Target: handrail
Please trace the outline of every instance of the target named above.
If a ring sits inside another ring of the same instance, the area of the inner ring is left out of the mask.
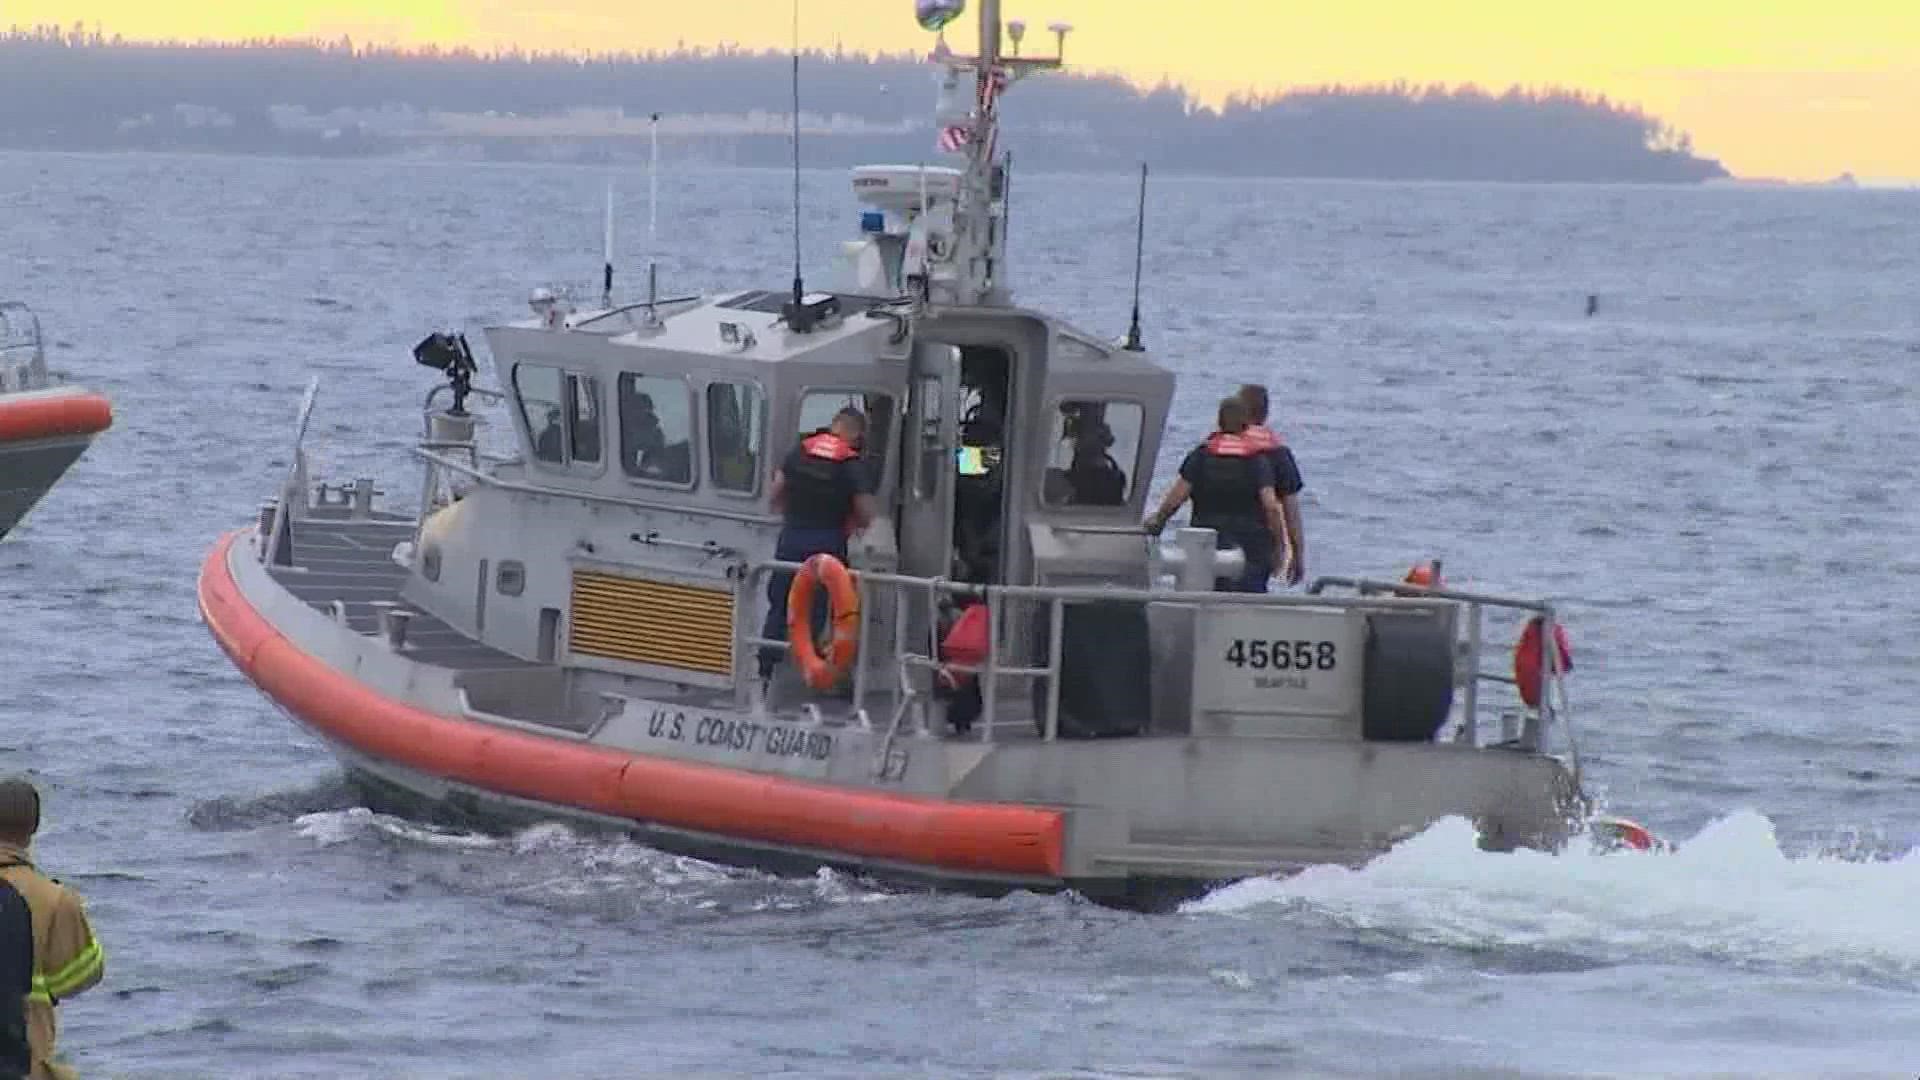
[[[641,301],[624,304],[599,312],[570,324],[566,328],[570,330],[580,330],[606,319],[644,309],[656,309],[667,306],[685,304],[697,304],[704,298],[697,293],[683,296]]]
[[[1315,579],[1306,590],[1309,595],[1320,595],[1325,587],[1331,585],[1353,588],[1364,596],[1374,592],[1384,592],[1406,597],[1424,597],[1524,610],[1549,615],[1553,613],[1553,605],[1544,601],[1532,601],[1467,591],[1412,585],[1402,582],[1390,582],[1371,579],[1324,576]]]
[[[435,403],[441,395],[451,390],[450,384],[443,383],[434,385],[424,396],[422,407],[424,430],[431,433],[431,418],[435,411]],[[498,403],[507,400],[507,395],[502,391],[476,386],[468,387],[468,394],[491,403]]]
[[[896,604],[893,660],[907,669],[946,669],[980,676],[983,712],[979,739],[992,742],[998,681],[1004,677],[1048,679],[1042,739],[1058,739],[1060,673],[1063,650],[1064,612],[1067,604],[1104,601],[1189,605],[1204,609],[1253,605],[1369,612],[1451,612],[1463,603],[1469,609],[1465,653],[1472,669],[1464,675],[1465,695],[1461,705],[1462,741],[1478,746],[1479,680],[1513,685],[1513,677],[1480,670],[1482,646],[1479,624],[1483,606],[1542,613],[1547,642],[1553,642],[1553,607],[1545,602],[1447,589],[1426,589],[1354,579],[1370,586],[1379,584],[1386,595],[1259,594],[1146,589],[1128,586],[1021,586],[983,585],[868,570],[853,572],[862,593],[862,639],[867,628],[869,597],[876,588],[890,589]],[[937,611],[941,597],[985,601],[990,608],[987,650],[982,664],[943,662],[939,657]],[[1041,601],[1047,605],[1049,642],[1046,664],[1038,666],[1009,666],[1002,657],[1004,601]],[[1579,761],[1557,649],[1549,647],[1543,662],[1542,722],[1560,721],[1566,731],[1572,770],[1578,783]],[[760,594],[767,574],[802,571],[802,563],[769,560],[753,562],[740,579],[741,596],[750,599]],[[929,634],[925,654],[907,650],[904,629],[920,597],[925,597]],[[740,620],[738,637],[743,650],[782,649],[789,643],[750,632],[751,620]],[[864,649],[855,664],[855,703],[864,701],[868,656]],[[1349,579],[1322,578],[1314,585],[1347,584]],[[1457,651],[1462,644],[1457,631],[1452,644]]]
[[[0,357],[0,390],[16,391],[42,389],[50,380],[45,358],[43,334],[37,313],[25,304],[17,301],[0,301]]]

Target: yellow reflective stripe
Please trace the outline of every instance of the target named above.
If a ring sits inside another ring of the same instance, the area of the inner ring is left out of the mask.
[[[97,939],[89,942],[88,946],[59,971],[45,977],[35,976],[35,983],[44,986],[48,993],[56,997],[64,996],[76,987],[96,974],[102,968],[104,956]]]

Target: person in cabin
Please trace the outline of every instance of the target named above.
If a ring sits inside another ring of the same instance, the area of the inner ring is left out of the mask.
[[[666,438],[651,395],[638,393],[633,396],[630,414],[625,420],[630,452],[634,454],[633,467],[646,475],[658,474],[662,469],[662,464],[658,459],[665,449]]]
[[[1120,506],[1126,502],[1127,475],[1109,453],[1115,439],[1105,423],[1094,423],[1080,430],[1074,440],[1072,455],[1066,474],[1073,504],[1093,506]]]
[[[1274,471],[1276,493],[1280,499],[1288,549],[1291,555],[1285,576],[1287,585],[1298,584],[1305,576],[1305,549],[1303,525],[1298,499],[1303,482],[1295,456],[1285,442],[1269,425],[1269,393],[1266,387],[1256,384],[1244,384],[1238,393],[1249,409],[1249,436],[1265,445]]]
[[[55,1058],[56,1004],[98,984],[104,972],[103,952],[92,931],[79,896],[69,888],[39,872],[30,861],[29,848],[40,823],[40,797],[34,785],[23,777],[0,778],[0,984],[0,1075],[41,1080],[67,1080],[79,1074]]]
[[[784,517],[774,556],[778,560],[798,563],[823,552],[845,561],[849,537],[865,529],[875,516],[873,501],[875,481],[860,453],[867,420],[859,410],[850,406],[837,412],[829,426],[805,435],[772,475],[771,501]],[[791,571],[770,574],[767,615],[762,636],[774,640],[786,640],[787,597],[794,576]],[[769,648],[761,653],[759,667],[762,680],[770,678],[780,653]],[[826,618],[826,604],[815,607],[816,633]]]
[[[1144,523],[1149,534],[1158,535],[1175,512],[1191,497],[1194,503],[1192,525],[1216,530],[1218,546],[1238,545],[1245,555],[1245,571],[1241,579],[1218,578],[1215,591],[1265,592],[1276,567],[1286,568],[1287,558],[1280,500],[1276,492],[1272,461],[1263,442],[1249,435],[1249,409],[1238,395],[1223,399],[1217,412],[1217,431],[1187,455],[1160,506]]]
[[[564,462],[564,430],[562,413],[559,405],[550,405],[545,412],[543,425],[535,435],[534,441],[535,455],[539,460],[557,463]]]

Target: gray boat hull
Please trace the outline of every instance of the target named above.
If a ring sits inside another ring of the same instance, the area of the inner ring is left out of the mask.
[[[561,707],[541,717],[542,684],[565,685],[567,674],[483,649],[443,624],[416,625],[401,646],[377,630],[371,607],[403,577],[385,549],[409,534],[406,522],[398,519],[352,523],[302,522],[294,527],[294,550],[313,565],[352,563],[341,553],[358,550],[368,562],[343,577],[264,566],[249,535],[221,544],[202,571],[201,604],[216,638],[266,693],[327,744],[374,807],[490,830],[552,820],[628,834],[663,850],[787,873],[831,867],[883,881],[993,895],[1016,889],[1074,890],[1102,903],[1155,910],[1229,881],[1327,863],[1357,864],[1447,815],[1475,819],[1487,848],[1555,847],[1566,838],[1579,801],[1571,775],[1552,756],[1449,745],[1177,735],[989,744],[849,722],[775,719],[696,699],[663,700],[660,691],[596,692],[621,707],[587,724]],[[582,701],[577,686],[557,700]]]
[[[0,443],[0,538],[4,538],[40,501],[53,486],[83,454],[90,444],[90,437],[65,437],[18,443]]]

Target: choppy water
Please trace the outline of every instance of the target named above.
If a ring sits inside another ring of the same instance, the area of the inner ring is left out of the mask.
[[[399,499],[415,484],[405,454],[428,378],[406,352],[428,328],[518,315],[530,286],[596,273],[602,175],[589,170],[293,161],[0,155],[0,291],[40,307],[61,366],[114,396],[119,424],[0,551],[0,766],[35,771],[50,793],[41,860],[85,892],[110,952],[108,983],[62,1008],[65,1045],[90,1075],[206,1077],[762,1075],[1071,1076],[1911,1074],[1920,1066],[1920,794],[1920,477],[1920,198],[1901,194],[1160,181],[1149,226],[1146,338],[1184,372],[1177,451],[1233,382],[1269,379],[1305,470],[1313,571],[1382,574],[1437,553],[1457,584],[1548,593],[1564,602],[1576,642],[1576,700],[1591,781],[1613,804],[1681,841],[1675,855],[1485,855],[1461,822],[1444,822],[1366,867],[1237,884],[1171,916],[1137,917],[1058,898],[891,895],[837,875],[786,881],[542,828],[504,839],[444,833],[357,809],[320,747],[282,720],[225,662],[194,616],[192,576],[217,533],[249,519],[285,464],[296,396],[311,372],[325,378],[314,436],[335,475],[373,474]],[[1023,298],[1116,335],[1124,326],[1132,205],[1129,179],[1019,177],[1014,224]],[[784,283],[786,176],[708,171],[665,178],[660,244],[668,289]],[[809,258],[855,225],[838,173],[807,177]],[[643,179],[622,175],[627,241],[643,240]]]

